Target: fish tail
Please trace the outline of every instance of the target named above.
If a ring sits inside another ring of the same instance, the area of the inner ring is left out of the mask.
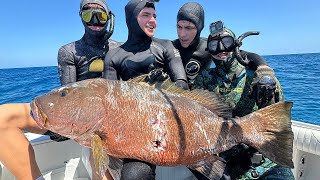
[[[291,126],[291,109],[294,103],[290,102],[280,102],[275,104],[271,105],[243,117],[243,120],[249,120],[250,125],[251,129],[248,128],[250,132],[244,132],[245,143],[257,149],[261,153],[276,163],[280,165],[288,167],[293,168],[292,156],[293,150],[293,141],[294,135]]]

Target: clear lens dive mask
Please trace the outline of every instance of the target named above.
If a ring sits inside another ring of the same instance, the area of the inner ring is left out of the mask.
[[[83,10],[81,12],[81,16],[82,20],[86,23],[89,23],[94,16],[95,16],[98,21],[102,24],[106,24],[106,23],[109,19],[109,17],[107,13],[100,9],[93,8],[89,8],[91,9]]]
[[[222,52],[230,52],[234,50],[235,45],[235,41],[233,37],[228,35],[226,36],[220,36],[213,38],[209,39],[208,42],[207,47],[209,52],[213,55],[215,55]]]
[[[223,24],[224,23],[220,21],[216,21],[218,22],[211,23],[210,28],[210,35],[208,39],[207,47],[209,52],[213,55],[216,55],[222,52],[230,52],[234,50],[235,46],[235,40],[233,36],[229,35],[225,35],[224,32],[227,32]]]

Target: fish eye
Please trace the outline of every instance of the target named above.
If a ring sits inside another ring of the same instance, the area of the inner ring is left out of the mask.
[[[67,91],[64,90],[60,92],[61,97],[63,97],[67,95]]]

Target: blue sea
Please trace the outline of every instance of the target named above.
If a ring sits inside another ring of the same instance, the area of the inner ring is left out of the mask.
[[[320,53],[314,53],[310,54],[303,54],[281,55],[264,56],[269,65],[274,68],[276,74],[283,88],[285,100],[294,102],[292,114],[292,119],[294,120],[316,124],[320,125]],[[37,95],[43,94],[60,85],[58,77],[57,67],[36,67],[32,68],[24,68],[4,69],[0,69],[0,104],[8,103],[29,102]]]

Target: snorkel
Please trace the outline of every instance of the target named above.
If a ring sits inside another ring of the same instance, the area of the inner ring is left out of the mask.
[[[258,35],[261,33],[257,31],[249,31],[245,33],[244,33],[238,37],[235,41],[235,47],[233,55],[234,55],[234,56],[238,61],[241,65],[246,66],[248,65],[250,60],[249,61],[246,55],[243,57],[240,55],[240,51],[239,49],[242,44],[242,40],[247,37],[253,35]]]
[[[110,22],[109,29],[107,28],[104,38],[106,41],[111,37],[114,31],[114,15],[110,10],[109,14],[110,18]]]

